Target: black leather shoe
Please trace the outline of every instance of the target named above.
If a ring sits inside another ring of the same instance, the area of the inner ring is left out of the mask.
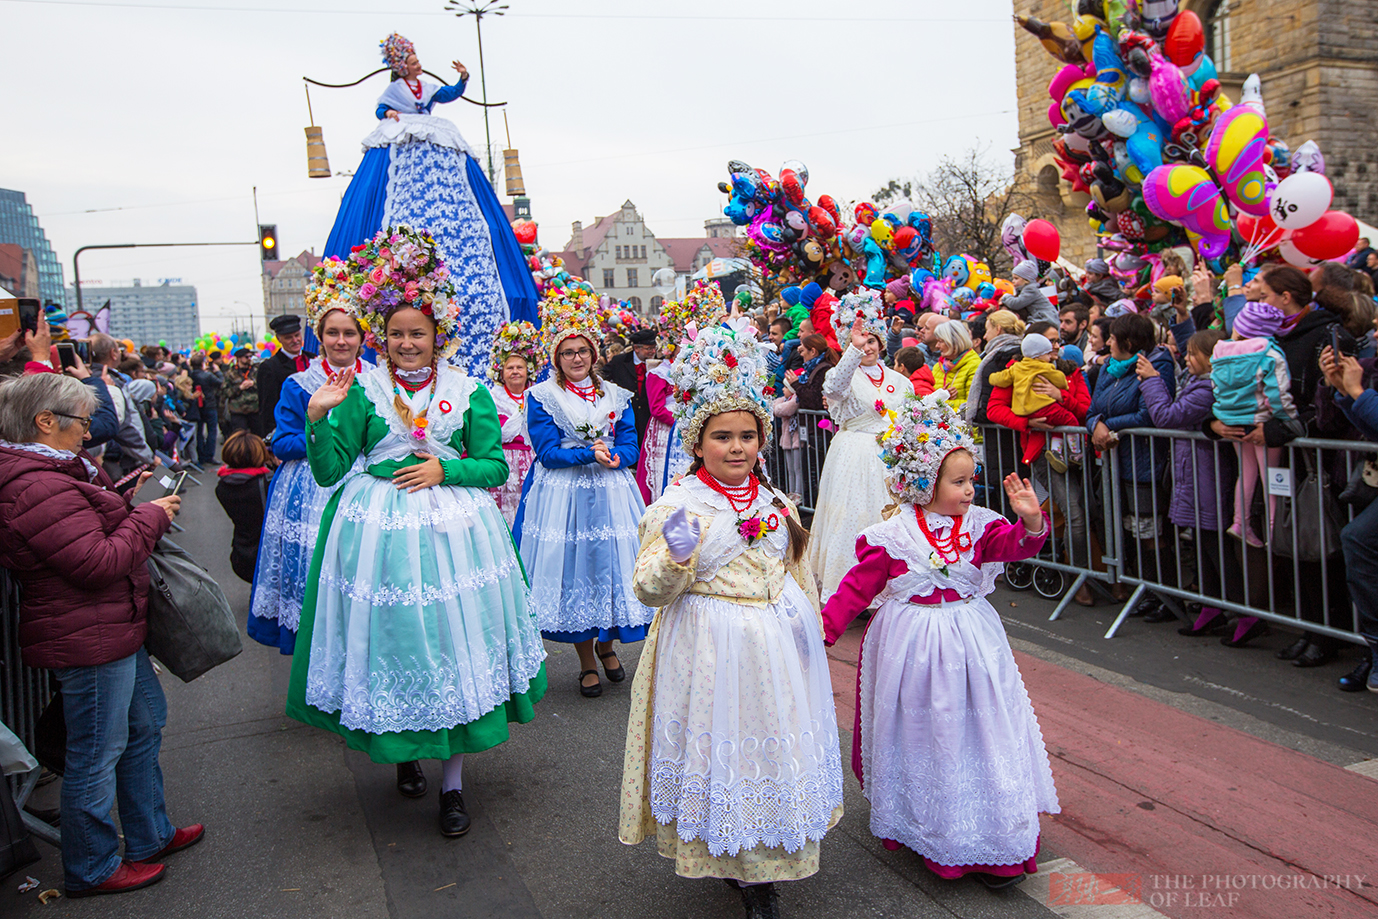
[[[1146,623],[1159,623],[1175,621],[1177,617],[1165,604],[1157,608],[1146,613],[1143,618]]]
[[[1281,660],[1294,660],[1301,656],[1311,644],[1310,640],[1305,637],[1301,637],[1290,645],[1276,653],[1276,657]]]
[[[1370,656],[1366,655],[1350,673],[1339,678],[1338,686],[1341,691],[1350,692],[1361,692],[1366,690],[1372,668],[1372,660]]]
[[[1189,637],[1198,637],[1224,634],[1229,627],[1229,620],[1223,613],[1206,622],[1200,629],[1189,626],[1178,628],[1178,634]]]
[[[1230,647],[1244,647],[1252,640],[1270,634],[1271,630],[1264,620],[1258,620],[1246,630],[1244,634],[1237,639],[1234,638],[1232,633],[1221,638],[1221,644]]]
[[[397,764],[397,789],[404,797],[413,798],[425,797],[428,789],[427,780],[418,761],[411,761]]]
[[[591,674],[596,677],[599,672],[595,669],[581,671],[579,678],[579,687],[581,694],[585,697],[596,697],[601,696],[602,692],[601,680],[590,686],[584,685],[583,681],[586,676]]]
[[[1336,652],[1333,648],[1313,643],[1308,645],[1305,651],[1292,661],[1294,666],[1306,668],[1320,666],[1330,661],[1336,657]]]
[[[440,830],[443,836],[451,838],[462,836],[469,831],[471,824],[470,818],[466,811],[461,791],[443,791],[440,797],[440,807],[439,820]]]
[[[619,683],[625,680],[626,673],[624,668],[619,661],[617,667],[613,669],[608,669],[606,662],[609,658],[617,658],[617,652],[611,649],[606,652],[597,654],[600,660],[604,660],[604,672],[610,682]]]
[[[1016,886],[1024,881],[1026,874],[1021,874],[1007,877],[981,872],[974,872],[973,875],[978,881],[991,890],[999,890]]]
[[[777,893],[772,883],[765,883],[738,887],[744,904],[746,919],[781,919]]]

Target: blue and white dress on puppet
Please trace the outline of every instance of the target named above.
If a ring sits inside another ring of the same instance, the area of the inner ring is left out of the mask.
[[[323,357],[313,360],[306,370],[290,375],[284,384],[275,414],[274,454],[281,463],[271,480],[251,599],[248,635],[263,644],[279,648],[283,654],[292,654],[320,525],[326,505],[338,486],[322,487],[316,483],[306,459],[305,436],[306,408],[310,398],[327,380]],[[362,360],[356,362],[356,373],[371,369],[374,365]]]
[[[327,256],[347,258],[352,248],[372,238],[381,228],[401,224],[430,231],[450,272],[464,325],[460,350],[451,361],[478,378],[486,371],[490,345],[499,326],[508,319],[538,322],[536,308],[539,298],[524,257],[488,179],[474,161],[474,153],[453,122],[430,114],[433,105],[459,99],[464,85],[446,86],[420,82],[421,96],[416,98],[404,80],[394,80],[380,96],[377,109],[380,124],[363,141],[364,158],[345,194],[324,250]],[[384,117],[388,109],[400,113],[396,120]]]
[[[547,380],[527,390],[527,425],[537,457],[526,480],[513,534],[531,583],[531,605],[546,639],[574,643],[596,637],[600,640],[641,641],[656,611],[637,600],[633,588],[634,567],[639,549],[638,525],[646,507],[634,478],[637,444],[630,392],[604,381],[603,394],[591,403]],[[598,437],[612,444],[612,450],[621,460],[620,468],[610,469],[594,461],[591,446]]]

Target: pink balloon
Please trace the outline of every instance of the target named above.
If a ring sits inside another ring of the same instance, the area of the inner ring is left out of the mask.
[[[1055,128],[1066,123],[1066,119],[1062,113],[1060,104],[1056,101],[1049,104],[1047,114],[1049,122]]]
[[[1086,76],[1083,68],[1073,65],[1066,65],[1055,74],[1048,87],[1049,96],[1056,102],[1061,102],[1071,85],[1082,79]]]

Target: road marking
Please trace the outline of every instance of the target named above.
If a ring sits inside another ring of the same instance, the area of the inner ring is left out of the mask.
[[[1197,685],[1228,694],[1240,699],[1268,706],[1306,720],[1321,726],[1347,731],[1367,738],[1371,736],[1369,732],[1360,730],[1343,725],[1323,721],[1303,711],[1258,697],[1234,688],[1225,686],[1189,675],[1183,675],[1183,682]]]
[[[1116,885],[1115,881],[1142,879],[1137,875],[1093,874],[1067,857],[1040,863],[1038,872],[1027,876],[1019,889],[1055,914],[1066,919],[1166,919],[1164,915],[1134,897],[1132,893]]]
[[[1378,780],[1378,759],[1370,759],[1355,763],[1345,767],[1348,770],[1365,776],[1372,779]]]

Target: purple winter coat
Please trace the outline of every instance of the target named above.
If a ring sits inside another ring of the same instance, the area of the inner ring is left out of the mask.
[[[1177,525],[1212,531],[1223,528],[1216,510],[1223,511],[1228,519],[1233,513],[1233,489],[1237,467],[1233,445],[1219,441],[1176,439],[1173,444],[1172,487],[1168,518]],[[1154,427],[1199,432],[1203,423],[1212,417],[1213,397],[1210,378],[1183,374],[1184,384],[1174,401],[1162,377],[1150,377],[1142,382],[1140,390]],[[1217,452],[1221,482],[1217,482]]]
[[[144,642],[150,580],[145,564],[159,538],[171,528],[163,508],[147,503],[131,508],[126,499],[111,489],[111,481],[102,470],[92,483],[79,457],[64,461],[0,446],[0,564],[10,569],[23,589],[18,635],[24,664],[37,668],[92,666],[123,659],[136,652]]]

